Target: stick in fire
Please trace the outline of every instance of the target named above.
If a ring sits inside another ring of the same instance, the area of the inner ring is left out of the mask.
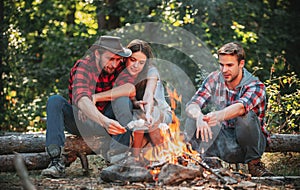
[[[201,158],[201,161],[199,161],[199,160],[195,158],[191,155],[187,153],[184,153],[188,158],[194,161],[206,170],[208,171],[220,179],[222,183],[226,185],[228,182],[225,178],[212,170],[212,168],[210,168],[208,164],[204,162],[203,156],[201,154],[197,155]],[[186,144],[187,148],[190,152],[192,152],[191,150],[191,146],[190,144]]]

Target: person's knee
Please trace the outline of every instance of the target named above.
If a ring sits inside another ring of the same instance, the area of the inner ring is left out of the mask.
[[[130,109],[132,107],[132,103],[129,97],[123,96],[121,97],[120,97],[116,99],[113,101],[112,102],[112,108],[115,109],[119,109],[121,107],[127,106],[127,104]]]
[[[243,147],[253,146],[257,147],[258,142],[260,142],[261,138],[263,135],[261,129],[261,127],[257,116],[253,111],[249,111],[245,116],[241,117],[238,118],[236,124],[236,137],[239,144]]]
[[[47,108],[56,109],[58,109],[62,107],[62,106],[65,102],[66,101],[62,96],[58,95],[52,95],[54,96],[50,96],[47,103]]]
[[[257,138],[257,137],[261,131],[261,129],[259,121],[257,116],[252,110],[245,115],[237,118],[236,125],[235,123],[236,133],[237,137],[243,139],[248,139],[252,137]]]
[[[119,103],[120,102],[125,103],[130,102],[130,98],[126,96],[122,96],[122,97],[117,98],[112,102]]]

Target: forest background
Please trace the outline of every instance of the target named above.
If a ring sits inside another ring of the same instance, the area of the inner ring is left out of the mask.
[[[0,131],[5,132],[9,131],[24,132],[45,130],[45,124],[42,120],[46,117],[46,103],[49,96],[55,94],[60,94],[67,97],[68,78],[70,69],[76,60],[82,57],[90,45],[94,43],[99,36],[116,29],[136,23],[155,22],[185,29],[203,41],[213,55],[222,44],[232,41],[241,42],[247,53],[246,68],[260,78],[267,87],[268,102],[266,119],[269,130],[274,133],[299,133],[300,101],[300,81],[299,77],[300,65],[300,57],[299,53],[300,45],[300,19],[299,0],[248,0],[244,1],[236,0],[189,0],[185,1],[173,0],[166,1],[160,0],[145,0],[141,1],[127,0],[70,0],[66,1],[50,0],[5,0],[0,2],[0,77]],[[163,51],[155,50],[156,57],[173,62],[188,73],[196,88],[203,79],[188,56],[173,50]]]

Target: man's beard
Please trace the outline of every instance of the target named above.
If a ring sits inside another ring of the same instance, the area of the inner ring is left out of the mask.
[[[111,74],[115,71],[115,68],[111,67],[109,67],[105,66],[103,69],[106,73]]]
[[[239,75],[232,76],[231,74],[232,78],[231,79],[227,79],[224,77],[223,77],[227,83],[230,83],[234,81],[238,76]]]

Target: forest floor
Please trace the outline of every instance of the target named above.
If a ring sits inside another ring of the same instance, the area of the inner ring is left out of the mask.
[[[207,189],[204,187],[187,187],[186,183],[184,187],[180,185],[178,186],[156,186],[155,184],[145,183],[118,184],[108,183],[100,183],[99,176],[101,169],[107,167],[107,166],[104,160],[98,156],[88,156],[90,168],[90,172],[89,176],[84,176],[81,167],[80,161],[78,159],[73,163],[66,170],[67,177],[59,179],[53,179],[42,177],[40,174],[41,170],[29,171],[29,175],[30,179],[37,188],[41,190],[55,189],[66,190],[76,189],[80,190],[99,189],[170,189]],[[277,176],[300,176],[300,153],[264,153],[263,160],[269,170],[273,172]],[[0,172],[0,189],[6,190],[16,190],[23,189],[19,178],[16,172]],[[253,189],[300,189],[300,180],[287,183],[260,183]],[[208,188],[212,190],[216,188]],[[245,189],[244,187],[239,189]]]

